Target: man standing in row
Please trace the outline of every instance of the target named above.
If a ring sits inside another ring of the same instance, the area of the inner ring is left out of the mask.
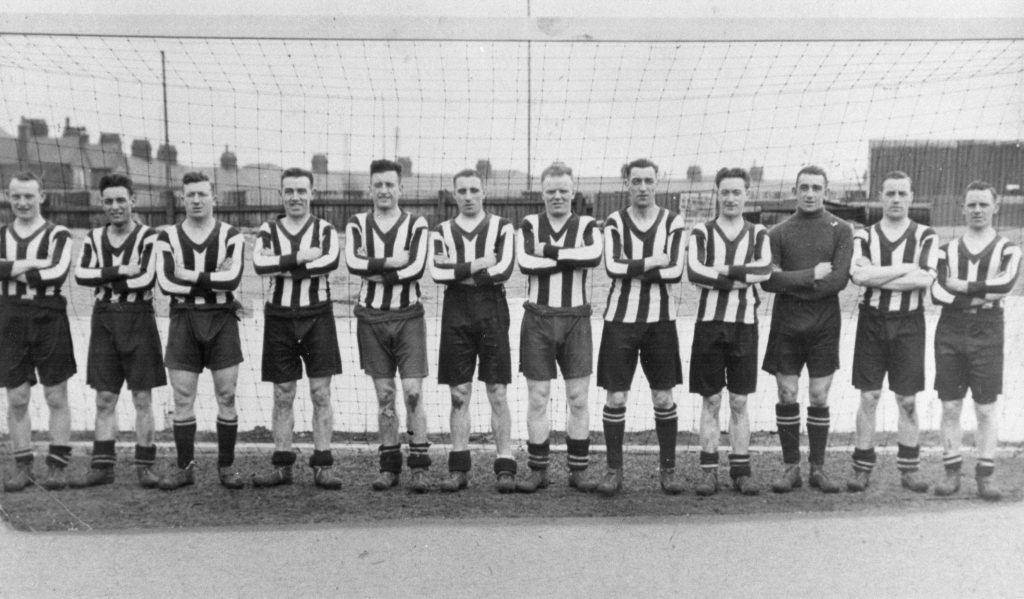
[[[718,202],[718,215],[714,220],[695,226],[689,238],[687,261],[688,278],[701,289],[693,337],[690,366],[690,391],[703,397],[700,426],[702,478],[695,488],[697,495],[711,495],[718,491],[718,450],[721,428],[719,420],[723,387],[728,388],[730,409],[729,434],[732,451],[728,457],[733,488],[746,495],[757,495],[761,488],[752,480],[749,453],[750,427],[747,405],[748,395],[756,391],[758,339],[757,309],[760,301],[755,284],[767,280],[771,273],[772,258],[767,231],[763,225],[748,223],[743,216],[750,179],[746,170],[739,168],[723,168],[716,174],[715,185]]]
[[[333,410],[331,402],[331,376],[342,373],[342,367],[328,277],[339,265],[340,250],[336,232],[330,223],[311,214],[313,194],[313,174],[299,167],[283,170],[280,181],[284,215],[260,226],[253,252],[253,262],[256,273],[271,279],[270,299],[266,304],[261,372],[263,381],[272,383],[274,402],[272,424],[275,448],[271,458],[272,470],[253,476],[253,486],[270,487],[292,483],[296,454],[291,448],[294,423],[294,402],[298,380],[302,378],[304,361],[313,411],[312,424],[314,451],[309,460],[315,486],[327,489],[340,489],[343,481],[332,472],[331,442],[333,431]]]
[[[472,380],[479,356],[479,379],[484,382],[491,409],[491,426],[497,450],[494,468],[497,478],[497,490],[502,493],[514,492],[517,465],[512,453],[511,437],[511,416],[507,400],[507,386],[511,381],[510,347],[508,334],[510,319],[503,283],[510,277],[514,264],[514,229],[509,221],[484,211],[483,203],[485,196],[482,177],[475,170],[465,169],[452,177],[459,213],[455,218],[441,223],[433,234],[431,272],[434,280],[445,285],[442,313],[438,382],[450,386],[452,451],[449,455],[449,477],[440,484],[441,491],[454,492],[467,487],[471,460],[468,444],[471,426],[469,407],[472,390]]]
[[[429,490],[427,472],[431,464],[427,434],[425,406],[422,401],[422,382],[428,373],[425,320],[419,283],[426,265],[429,230],[426,220],[403,211],[399,205],[402,193],[402,166],[396,162],[382,159],[373,161],[370,166],[370,194],[374,204],[371,211],[355,215],[346,226],[345,258],[349,272],[363,279],[355,312],[357,319],[357,336],[361,367],[372,378],[378,402],[378,422],[381,441],[379,449],[379,475],[371,485],[374,490],[382,491],[398,485],[402,464],[398,415],[396,411],[396,372],[400,375],[408,428],[411,434],[407,464],[411,471],[410,490],[422,494]]]
[[[241,489],[245,482],[233,466],[238,423],[234,400],[239,365],[243,360],[239,335],[237,312],[239,306],[233,294],[240,282],[244,255],[244,238],[237,229],[216,219],[213,214],[216,198],[212,184],[204,173],[190,172],[183,175],[183,192],[186,216],[183,222],[158,234],[157,278],[162,291],[170,297],[171,316],[165,358],[174,398],[173,433],[178,463],[160,479],[160,489],[171,490],[195,483],[194,447],[196,428],[194,406],[199,376],[205,367],[211,370],[218,409],[216,426],[218,445],[218,473],[221,484],[230,489]]]
[[[559,161],[547,167],[540,176],[545,211],[524,217],[517,235],[517,253],[521,270],[528,276],[529,298],[525,303],[520,338],[520,370],[526,375],[529,397],[527,417],[529,475],[517,483],[517,491],[529,493],[549,486],[550,422],[548,411],[551,396],[551,380],[557,376],[556,363],[564,379],[569,414],[566,426],[569,475],[569,485],[582,491],[591,491],[597,483],[584,476],[589,463],[589,427],[588,394],[592,364],[591,306],[587,296],[587,274],[602,258],[602,239],[600,231],[592,217],[572,213],[574,182],[572,169]]]
[[[798,395],[800,374],[806,364],[809,378],[809,405],[807,411],[807,432],[809,441],[810,485],[826,493],[838,492],[841,485],[827,476],[824,465],[830,422],[828,394],[834,373],[838,369],[841,316],[838,295],[848,283],[852,246],[852,232],[850,226],[824,209],[824,200],[828,192],[828,180],[825,171],[816,166],[806,166],[798,172],[794,192],[797,198],[797,210],[792,216],[769,231],[774,272],[762,285],[763,290],[777,294],[774,302],[770,332],[762,368],[777,378],[779,402],[775,409],[785,471],[772,485],[773,492],[784,493],[803,485],[800,470],[800,414]]]
[[[658,166],[648,159],[637,159],[623,166],[621,175],[629,197],[630,205],[610,215],[604,226],[604,264],[611,280],[598,359],[598,385],[607,390],[603,419],[608,469],[595,491],[611,497],[621,491],[623,478],[623,451],[626,405],[638,358],[650,385],[659,447],[660,484],[666,494],[680,494],[684,488],[674,472],[678,422],[672,389],[683,381],[676,324],[675,300],[671,292],[671,285],[680,281],[684,265],[681,254],[685,231],[682,217],[657,205]]]
[[[924,366],[926,334],[923,303],[925,291],[934,280],[937,255],[937,237],[934,230],[909,220],[909,209],[913,199],[912,180],[900,170],[885,174],[881,188],[882,219],[874,225],[858,230],[853,237],[854,246],[850,272],[852,281],[864,288],[860,304],[853,364],[853,386],[862,392],[856,422],[855,448],[853,454],[854,477],[846,483],[850,492],[866,491],[876,460],[873,437],[876,423],[876,411],[886,373],[899,409],[897,468],[901,471],[901,486],[916,492],[926,492],[929,484],[919,476],[919,428],[916,407],[916,394],[924,389],[925,379]]]
[[[1004,348],[1004,320],[1003,299],[1013,288],[1018,276],[1022,254],[1019,246],[997,233],[992,224],[999,207],[997,194],[993,186],[983,181],[974,181],[968,185],[963,209],[967,224],[966,234],[942,247],[939,251],[936,280],[932,286],[933,301],[943,307],[934,338],[936,370],[935,387],[942,404],[941,437],[945,478],[933,488],[936,495],[949,496],[960,489],[962,432],[960,421],[964,398],[969,387],[974,402],[977,424],[976,441],[978,456],[975,472],[978,494],[983,500],[998,501],[1003,495],[993,482],[994,462],[998,439],[996,402],[1002,391]]]
[[[67,300],[60,292],[71,266],[71,236],[68,228],[48,222],[41,216],[41,207],[45,199],[39,179],[31,172],[16,174],[9,183],[8,195],[14,219],[11,224],[0,227],[0,347],[0,384],[6,388],[8,423],[16,470],[4,480],[4,489],[12,493],[34,483],[29,407],[32,386],[38,381],[42,383],[49,412],[49,430],[51,442],[46,460],[48,471],[41,484],[44,489],[57,490],[67,487],[66,467],[70,459],[70,415],[67,396],[67,380],[77,371],[66,308]]]
[[[102,176],[99,185],[101,202],[109,224],[90,231],[85,238],[75,278],[80,285],[94,288],[95,301],[92,315],[87,368],[87,384],[96,390],[95,438],[90,468],[83,477],[71,481],[73,486],[95,486],[114,482],[115,440],[117,429],[116,407],[122,385],[127,383],[135,409],[135,463],[139,484],[145,488],[156,487],[160,479],[152,470],[156,454],[154,417],[152,407],[152,389],[166,385],[167,380],[152,301],[156,272],[156,230],[136,222],[133,217],[135,202],[132,180],[121,173]]]

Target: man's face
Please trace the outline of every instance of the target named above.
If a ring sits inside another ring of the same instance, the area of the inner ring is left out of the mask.
[[[827,192],[827,184],[824,176],[805,173],[799,176],[794,189],[797,199],[798,210],[802,212],[811,213],[820,211],[823,207],[824,200]]]
[[[26,222],[35,220],[39,215],[44,196],[40,190],[39,182],[34,180],[26,180],[12,179],[9,185],[8,195],[15,218]]]
[[[131,221],[133,209],[135,205],[135,198],[129,193],[128,189],[122,186],[115,187],[107,187],[101,193],[101,203],[104,211],[110,224],[116,226],[122,226],[127,224]]]
[[[386,171],[372,174],[370,181],[370,193],[373,200],[375,209],[386,210],[397,208],[403,189],[398,173],[394,171]]]
[[[913,200],[913,196],[910,179],[902,178],[900,179],[888,179],[884,181],[882,185],[881,202],[883,209],[883,215],[894,220],[901,220],[909,216],[909,207]]]
[[[482,206],[485,196],[481,179],[474,176],[456,177],[454,186],[455,195],[458,206],[462,215],[472,217],[478,215],[482,210]]]
[[[719,214],[728,217],[737,217],[742,216],[744,207],[748,197],[745,182],[743,178],[735,177],[728,177],[721,180],[717,190],[718,194],[718,204]]]
[[[215,197],[212,191],[212,184],[208,181],[198,181],[200,182],[190,183],[183,185],[183,194],[187,216],[191,218],[206,218],[212,216],[215,202]]]
[[[312,198],[312,185],[310,180],[306,176],[284,177],[281,183],[281,195],[286,216],[293,218],[303,218],[310,213],[310,206]]]
[[[658,179],[656,170],[652,167],[633,167],[630,170],[626,183],[629,195],[631,206],[638,208],[645,208],[655,204],[655,190]]]
[[[966,218],[966,222],[968,227],[974,230],[982,230],[986,229],[992,225],[993,219],[998,210],[998,206],[992,194],[988,189],[982,190],[970,190],[966,193],[963,211]]]
[[[574,186],[571,176],[565,174],[549,176],[542,181],[542,196],[545,203],[546,210],[548,217],[563,217],[571,213],[572,201],[574,194]]]

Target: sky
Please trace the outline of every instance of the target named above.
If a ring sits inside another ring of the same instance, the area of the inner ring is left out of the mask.
[[[809,162],[823,165],[838,179],[858,179],[866,169],[870,139],[1024,139],[1024,41],[899,41],[900,17],[924,14],[954,19],[966,12],[961,3],[911,2],[894,7],[878,2],[817,3],[605,2],[531,2],[528,9],[533,17],[661,17],[678,19],[682,28],[691,17],[720,19],[790,13],[799,18],[883,15],[897,18],[892,41],[834,41],[587,43],[505,41],[241,40],[88,37],[0,36],[0,127],[13,132],[22,116],[45,118],[57,134],[67,118],[97,136],[99,131],[120,132],[126,145],[135,137],[163,140],[160,51],[166,56],[170,139],[183,163],[209,167],[228,146],[242,163],[308,164],[314,153],[327,153],[332,170],[361,169],[373,156],[410,156],[416,172],[450,172],[488,158],[496,169],[538,170],[555,159],[567,161],[585,176],[612,175],[623,161],[639,156],[651,156],[676,178],[692,164],[711,172],[721,166],[765,166],[766,178],[780,178]],[[346,2],[346,15],[459,16],[526,16],[526,1],[489,3],[429,2]],[[147,14],[140,3],[56,2],[24,3],[8,2],[9,11]],[[242,2],[183,2],[160,9],[178,15],[237,14]],[[1024,17],[1020,2],[972,3],[970,17]],[[336,2],[290,2],[304,16],[338,14]],[[273,16],[279,5],[246,2],[244,13]]]

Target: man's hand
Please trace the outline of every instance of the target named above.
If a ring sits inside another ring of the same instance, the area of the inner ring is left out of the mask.
[[[231,269],[233,265],[233,261],[231,257],[227,257],[217,268],[217,272],[223,272]]]
[[[871,260],[865,256],[861,256],[854,260],[851,266],[858,267],[862,267],[860,268],[871,266],[872,264]]]
[[[662,268],[668,266],[670,263],[670,259],[667,253],[659,252],[653,254],[645,259],[645,269],[646,271]]]
[[[489,253],[484,256],[473,260],[471,264],[471,272],[474,273],[487,269],[497,264],[497,259],[494,253]]]
[[[814,280],[822,280],[832,272],[832,266],[830,262],[821,262],[814,267]]]
[[[410,251],[404,250],[396,250],[393,255],[385,259],[384,266],[390,269],[397,269],[408,265],[410,258]]]
[[[176,263],[174,273],[175,278],[191,283],[195,283],[198,279],[198,273],[194,271],[187,269]]]
[[[968,282],[964,280],[955,278],[950,278],[945,281],[945,287],[949,290],[955,293],[959,293],[963,294],[968,292]]]
[[[125,265],[119,265],[118,270],[118,275],[122,277],[129,278],[137,276],[141,273],[141,267],[137,264],[129,264]]]
[[[438,253],[433,256],[434,263],[437,265],[447,265],[455,262],[445,254]]]
[[[316,247],[299,250],[297,253],[297,262],[299,265],[303,265],[321,257],[323,253],[321,249]]]
[[[727,276],[729,273],[729,266],[725,265],[717,265],[712,268],[720,275]]]
[[[535,245],[531,254],[532,255],[538,257],[544,257],[544,250],[547,243],[541,242]]]

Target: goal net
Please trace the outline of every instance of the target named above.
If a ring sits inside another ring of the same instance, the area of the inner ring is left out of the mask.
[[[301,166],[315,171],[319,211],[341,231],[350,215],[369,208],[367,167],[374,157],[399,158],[406,166],[403,205],[434,224],[453,215],[450,175],[473,166],[486,174],[487,207],[515,222],[540,209],[538,173],[553,160],[566,161],[577,173],[581,207],[600,219],[626,204],[618,168],[631,158],[650,157],[661,166],[658,202],[684,214],[689,225],[714,217],[713,177],[719,167],[748,167],[754,176],[749,207],[765,223],[787,215],[793,178],[800,167],[814,163],[827,169],[835,210],[854,221],[875,218],[880,176],[890,169],[906,170],[914,179],[918,216],[934,225],[944,242],[963,230],[960,203],[966,181],[987,178],[1004,194],[998,228],[1019,242],[1023,225],[1024,42],[1018,40],[840,41],[573,41],[543,39],[302,39],[86,35],[2,34],[0,43],[0,184],[25,168],[43,176],[50,219],[74,228],[77,254],[85,228],[103,223],[94,186],[107,172],[126,172],[136,181],[139,219],[157,225],[169,223],[168,203],[186,170],[204,170],[217,185],[219,217],[251,233],[279,209],[278,180],[282,167]],[[342,267],[331,279],[345,372],[333,382],[336,429],[376,445],[377,407],[372,384],[359,368],[352,309],[361,284]],[[249,262],[241,289],[244,361],[236,393],[242,431],[271,427],[271,386],[259,380],[266,283],[254,275]],[[84,377],[92,297],[71,280],[66,286],[79,373],[70,382],[74,430],[91,430],[95,407]],[[850,384],[857,293],[852,284],[843,295],[842,364],[831,389],[833,431],[853,431],[859,393]],[[448,431],[449,392],[435,381],[442,289],[425,276],[424,287],[431,372],[423,387],[431,434]],[[1024,307],[1017,290],[1008,303],[1005,396],[1020,396]],[[753,431],[774,431],[775,382],[763,372],[750,404]],[[675,287],[684,373],[688,365],[697,294],[686,281]],[[647,383],[638,370],[627,414],[628,431],[653,430]],[[526,383],[518,372],[509,390],[514,438],[526,439]],[[506,287],[512,315],[513,370],[518,364],[518,330],[527,281],[518,273]],[[701,402],[684,384],[676,391],[681,431],[697,431]],[[601,266],[590,279],[596,349],[609,282]],[[199,428],[213,430],[216,410],[208,375],[202,376],[197,404]],[[1001,404],[1004,439],[1024,440],[1024,415],[1014,401]],[[918,396],[922,429],[938,428],[939,406],[933,390]],[[478,383],[472,404],[473,432],[489,432],[489,406]],[[171,390],[154,391],[158,428],[170,427]],[[297,431],[308,430],[312,410],[302,383],[295,405]],[[895,431],[896,404],[887,391],[879,410],[879,430]],[[590,393],[591,429],[600,432],[604,393],[594,385]],[[553,386],[553,429],[565,428],[564,388]],[[35,429],[45,429],[47,411],[38,389],[30,409]],[[759,315],[763,350],[773,297],[764,293]],[[133,410],[125,392],[118,408],[121,428],[131,428]],[[158,293],[158,323],[166,339],[167,300]],[[929,335],[928,384],[934,374]],[[939,312],[928,306],[929,332]],[[6,414],[0,413],[0,432],[6,433]]]

